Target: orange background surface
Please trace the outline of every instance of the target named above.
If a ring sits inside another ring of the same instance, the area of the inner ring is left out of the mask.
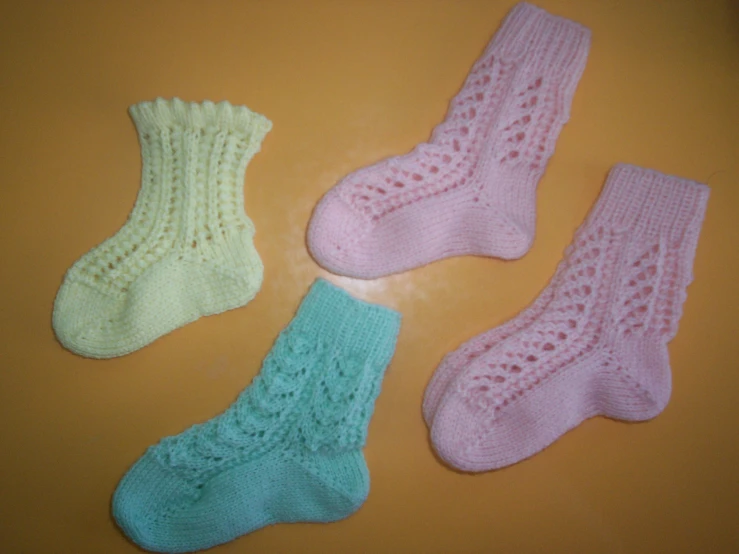
[[[365,452],[372,477],[371,497],[357,514],[340,523],[279,525],[245,536],[212,552],[419,553],[722,553],[739,551],[739,286],[739,3],[728,0],[539,0],[540,6],[591,27],[593,39],[589,61],[555,154],[538,189],[538,233],[531,253],[515,262],[469,257],[446,260],[399,275],[367,282],[331,276],[314,264],[305,247],[305,228],[318,198],[348,172],[426,140],[513,2],[508,1],[133,1],[4,2],[0,10],[0,307],[0,551],[11,553],[136,553],[110,517],[110,497],[119,479],[150,444],[220,413],[253,378],[277,334],[287,324],[315,276],[323,275],[360,297],[394,307],[405,315],[398,346],[378,400]],[[443,355],[470,337],[509,318],[526,306],[546,284],[571,237],[599,194],[609,167],[623,161],[709,183],[712,192],[679,333],[670,346],[675,390],[666,411],[650,423],[629,424],[598,418],[588,421],[533,458],[500,471],[468,476],[448,469],[433,455],[421,414],[423,389]],[[274,121],[274,128],[246,172],[246,211],[257,227],[256,244],[266,267],[263,289],[247,307],[195,322],[130,355],[107,361],[83,359],[61,348],[51,329],[51,305],[67,267],[123,224],[139,189],[140,152],[127,106],[160,96],[244,104]]]

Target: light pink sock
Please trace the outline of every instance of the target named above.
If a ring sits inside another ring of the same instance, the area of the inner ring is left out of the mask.
[[[667,404],[672,387],[667,344],[676,333],[692,271],[693,260],[709,194],[705,185],[628,165],[618,165],[611,171],[601,196],[574,239],[549,286],[542,294],[545,306],[527,325],[462,366],[445,390],[433,417],[431,436],[435,449],[447,463],[462,470],[477,472],[503,467],[531,456],[586,419],[598,415],[627,420],[646,420],[659,414]]]
[[[532,243],[535,225],[535,191],[562,127],[568,119],[572,98],[586,63],[591,33],[583,26],[522,2],[513,8],[480,59],[475,63],[461,91],[452,101],[445,121],[436,127],[429,142],[418,145],[411,153],[383,161],[350,174],[326,194],[315,209],[308,231],[308,247],[318,263],[334,273],[361,278],[374,278],[411,269],[446,257],[470,254],[512,259],[525,255]]]

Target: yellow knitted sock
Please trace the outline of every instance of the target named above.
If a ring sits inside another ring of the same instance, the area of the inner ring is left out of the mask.
[[[246,166],[271,128],[271,121],[245,107],[235,107],[225,102],[186,103],[178,99],[160,99],[131,106],[130,112],[137,128],[142,151],[142,186],[130,217],[119,232],[88,252],[69,269],[55,301],[53,323],[58,339],[69,350],[87,357],[108,358],[133,352],[169,332],[199,318],[245,305],[255,296],[261,285],[264,268],[253,244],[254,225],[244,212],[243,182]]]

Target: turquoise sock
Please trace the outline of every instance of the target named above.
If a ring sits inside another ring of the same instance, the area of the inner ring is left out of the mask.
[[[290,325],[282,331],[262,365],[261,372],[222,415],[150,447],[122,479],[113,497],[113,516],[129,538],[143,548],[158,552],[187,552],[209,548],[271,524],[283,522],[331,522],[347,517],[361,507],[369,491],[369,473],[361,451],[385,369],[393,354],[400,324],[400,315],[391,309],[360,301],[322,279],[316,280]]]

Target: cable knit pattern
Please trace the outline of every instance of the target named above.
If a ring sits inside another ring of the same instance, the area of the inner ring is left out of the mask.
[[[400,324],[400,315],[393,310],[354,299],[349,294],[323,280],[317,280],[302,303],[294,320],[279,336],[253,382],[223,414],[203,424],[199,424],[150,448],[122,479],[113,498],[113,515],[126,534],[142,548],[159,552],[187,552],[212,547],[270,524],[281,522],[330,522],[349,516],[363,504],[369,491],[369,475],[361,449],[365,443],[368,425],[385,370],[393,354]]]
[[[570,105],[589,53],[590,31],[578,24],[550,14],[523,2],[512,10],[480,59],[474,65],[462,89],[452,101],[445,121],[435,128],[429,142],[418,145],[411,153],[385,160],[348,175],[321,200],[314,213],[308,231],[308,246],[318,263],[335,273],[361,278],[373,278],[399,272],[452,256],[472,254],[512,259],[522,256],[532,245],[535,223],[535,190],[562,127],[569,117]]]
[[[531,308],[497,334],[486,333],[468,343],[442,363],[443,376],[433,379],[425,404],[435,449],[450,464],[465,471],[483,471],[508,465],[536,453],[587,418],[600,415],[627,420],[645,420],[660,414],[670,398],[671,380],[667,343],[674,337],[692,274],[692,264],[710,190],[705,185],[621,164],[612,170],[599,200],[569,246],[549,286]]]
[[[75,353],[96,358],[108,358],[133,352],[169,332],[201,317],[242,306],[252,299],[261,286],[263,266],[253,244],[254,226],[244,212],[243,181],[246,167],[271,127],[270,121],[244,107],[235,107],[225,102],[186,103],[178,99],[158,100],[131,106],[130,112],[138,130],[143,162],[141,190],[128,220],[119,232],[86,254],[71,267],[57,296],[52,323],[60,342]]]

